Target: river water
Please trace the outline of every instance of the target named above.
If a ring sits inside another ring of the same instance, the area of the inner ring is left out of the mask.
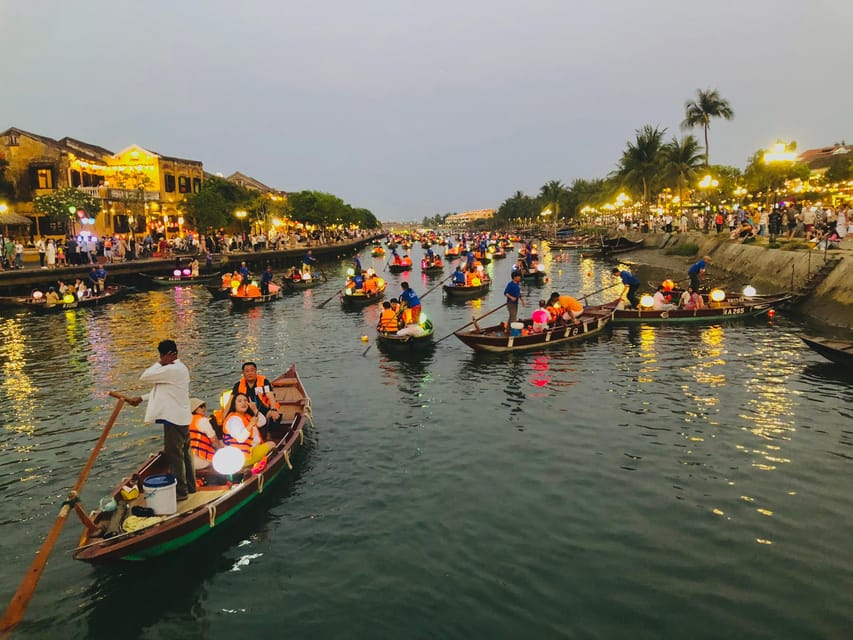
[[[347,265],[326,264],[329,283],[260,308],[235,313],[200,288],[142,292],[115,306],[42,317],[7,310],[3,315],[0,471],[0,549],[5,565],[0,584],[4,600],[10,598],[111,413],[110,389],[141,393],[138,375],[156,360],[156,342],[173,336],[192,375],[192,393],[215,405],[218,394],[238,379],[240,362],[251,358],[270,377],[295,362],[313,401],[315,425],[290,477],[267,491],[260,502],[180,555],[140,565],[96,568],[70,559],[80,527],[72,514],[16,636],[24,638],[234,638],[238,636],[324,638],[847,638],[853,601],[853,529],[851,379],[801,344],[802,323],[782,315],[720,326],[617,327],[591,339],[540,352],[479,356],[451,336],[420,360],[392,358],[360,341],[376,324],[378,308],[344,313],[335,300],[318,310],[340,283]],[[160,444],[160,430],[141,424],[144,409],[126,407],[121,414],[82,494],[88,508]],[[496,283],[485,301],[444,303],[440,287],[422,300],[439,338],[499,304],[513,259],[490,264]],[[572,256],[566,264],[545,260],[553,281],[541,289],[524,287],[533,302],[555,289],[576,295],[610,285],[609,264]],[[440,280],[425,280],[417,269],[401,276],[385,274],[395,295],[405,277],[421,295]],[[382,260],[362,259],[382,272]]]

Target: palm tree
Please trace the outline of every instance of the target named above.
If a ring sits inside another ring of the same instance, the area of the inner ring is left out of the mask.
[[[660,168],[660,153],[663,136],[666,132],[666,128],[661,129],[657,126],[645,125],[641,129],[635,130],[636,137],[634,141],[629,141],[616,170],[615,175],[623,180],[628,188],[642,188],[642,202],[648,203],[652,183]]]
[[[705,151],[705,168],[709,167],[709,153],[708,134],[711,118],[723,118],[730,120],[734,118],[734,113],[728,101],[720,96],[719,91],[710,89],[703,91],[697,89],[697,99],[685,102],[685,118],[681,125],[682,130],[690,129],[701,125],[704,129]]]
[[[685,186],[695,180],[703,163],[703,156],[697,139],[690,134],[679,140],[675,137],[661,148],[662,162],[662,168],[665,176],[671,180],[677,189],[680,203],[683,203],[683,190]]]
[[[540,188],[539,198],[544,208],[549,209],[553,212],[555,221],[559,216],[560,212],[561,203],[565,198],[568,191],[564,184],[557,180],[551,180]]]

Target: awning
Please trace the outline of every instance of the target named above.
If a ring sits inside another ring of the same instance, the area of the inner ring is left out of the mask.
[[[31,225],[33,221],[29,218],[12,211],[7,211],[0,214],[0,225],[10,226],[11,225]]]

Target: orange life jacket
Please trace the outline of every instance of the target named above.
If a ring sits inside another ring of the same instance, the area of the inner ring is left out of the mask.
[[[247,459],[250,457],[255,439],[261,440],[256,426],[250,428],[251,417],[246,414],[240,414],[236,412],[232,412],[226,416],[223,426],[223,445],[234,447],[241,451]],[[245,427],[251,433],[245,441],[241,442],[237,441],[230,433],[227,426],[228,420],[233,416],[238,416],[243,422]]]
[[[269,393],[272,393],[272,387],[268,383],[264,376],[258,374],[256,379],[255,388],[255,395],[258,401],[266,407],[270,407],[267,397],[267,392],[262,390],[266,388],[269,389]],[[242,376],[237,386],[236,395],[240,393],[248,395],[247,381]],[[279,406],[277,402],[273,408],[278,408]],[[262,391],[258,391],[259,387]]]
[[[198,428],[197,423],[205,417],[194,413],[189,427],[190,441],[190,448],[193,453],[200,458],[208,461],[212,460],[215,450],[210,438]]]
[[[386,332],[396,332],[398,329],[398,321],[396,313],[391,309],[384,309],[381,315],[379,325],[379,330]]]

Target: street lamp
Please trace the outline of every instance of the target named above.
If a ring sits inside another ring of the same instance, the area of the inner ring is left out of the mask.
[[[243,210],[237,210],[234,215],[237,217],[240,222],[240,230],[242,236],[243,234],[243,222],[247,216],[247,211]]]

